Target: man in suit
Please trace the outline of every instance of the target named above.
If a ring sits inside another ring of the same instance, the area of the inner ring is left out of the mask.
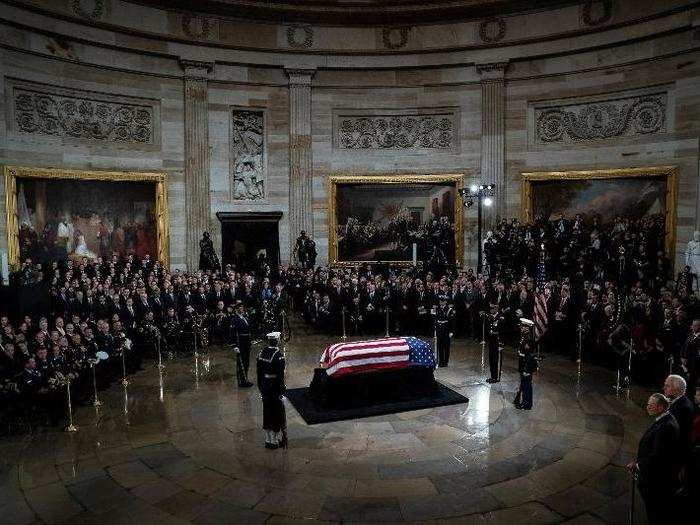
[[[683,368],[687,374],[687,395],[692,401],[698,382],[698,375],[700,375],[700,319],[696,319],[692,321],[691,332],[684,345],[681,354],[681,361]]]
[[[678,375],[669,375],[666,379],[663,386],[663,392],[670,401],[669,411],[675,418],[678,424],[680,436],[679,451],[681,467],[685,467],[689,466],[692,443],[691,437],[694,414],[694,408],[693,403],[686,395],[686,382],[684,378]]]
[[[648,523],[653,525],[673,522],[669,516],[669,512],[674,506],[673,497],[678,487],[678,458],[679,429],[675,417],[668,412],[669,400],[662,394],[656,393],[651,395],[647,403],[647,413],[655,419],[640,440],[636,459],[628,464],[627,468],[638,475],[638,488],[646,507]]]

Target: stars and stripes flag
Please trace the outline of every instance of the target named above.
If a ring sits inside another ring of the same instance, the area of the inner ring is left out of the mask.
[[[321,363],[326,370],[327,375],[336,377],[354,373],[376,370],[404,368],[410,366],[422,366],[435,368],[436,364],[431,345],[423,340],[413,337],[396,337],[375,340],[339,343],[328,346],[324,351],[321,357]]]
[[[534,319],[535,327],[534,332],[535,336],[535,340],[540,340],[547,330],[548,323],[547,300],[544,293],[547,277],[546,265],[543,257],[541,257],[537,267],[536,282],[537,280],[534,314]]]

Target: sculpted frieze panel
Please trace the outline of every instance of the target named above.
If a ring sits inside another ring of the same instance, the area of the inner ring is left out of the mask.
[[[375,150],[398,149],[404,150],[443,149],[450,149],[456,146],[457,139],[458,111],[454,108],[432,110],[378,110],[374,113],[365,111],[347,113],[341,110],[336,112],[334,120],[334,145],[336,149],[357,150]]]
[[[232,109],[231,114],[230,139],[230,164],[231,194],[232,200],[261,200],[265,198],[265,115],[264,110]]]
[[[622,93],[610,94],[572,102],[538,102],[533,106],[531,116],[533,122],[534,142],[541,144],[567,144],[614,138],[654,134],[666,132],[668,123],[668,92],[662,89],[633,93]]]
[[[47,135],[101,141],[150,144],[156,142],[156,121],[157,101],[145,99],[131,98],[25,82],[14,82],[9,82],[12,109],[11,127],[15,132],[39,135]]]

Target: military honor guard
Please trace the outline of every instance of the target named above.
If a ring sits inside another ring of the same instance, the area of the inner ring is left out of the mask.
[[[450,349],[451,339],[454,334],[454,326],[455,312],[453,307],[448,304],[448,297],[445,295],[440,295],[438,306],[434,308],[433,313],[435,325],[435,333],[439,367],[444,367],[448,366],[450,354]]]
[[[267,345],[260,353],[257,359],[257,380],[263,406],[263,427],[265,439],[265,447],[268,449],[287,448],[286,419],[285,409],[282,398],[285,388],[285,359],[283,351],[279,348],[280,332],[271,332],[266,335]]]
[[[534,350],[535,345],[532,331],[534,327],[534,323],[531,319],[521,318],[521,338],[518,353],[518,368],[520,379],[520,384],[518,392],[514,401],[514,406],[519,409],[527,410],[531,410],[533,402],[533,374],[538,370],[538,365]]]
[[[242,388],[247,388],[253,385],[248,379],[251,347],[251,322],[243,302],[239,301],[236,305],[235,313],[232,318],[231,323],[231,328],[233,333],[234,349],[237,353],[236,357],[237,369],[238,386]]]
[[[485,325],[486,327],[486,339],[488,346],[488,354],[489,360],[490,376],[486,381],[489,383],[496,383],[500,382],[501,366],[501,357],[502,345],[501,336],[506,322],[505,317],[500,313],[498,303],[491,302]]]

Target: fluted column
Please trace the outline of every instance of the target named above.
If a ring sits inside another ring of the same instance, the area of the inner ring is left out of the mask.
[[[290,253],[292,253],[294,242],[300,231],[304,230],[313,238],[313,201],[312,182],[313,178],[311,124],[311,82],[315,70],[309,69],[290,69],[286,70],[289,79],[290,136],[289,141],[290,164],[289,185],[289,231]]]
[[[482,96],[482,124],[481,147],[481,180],[486,183],[493,183],[497,186],[493,210],[485,209],[487,224],[491,224],[497,216],[502,218],[506,216],[506,195],[507,187],[505,177],[505,72],[508,65],[507,61],[498,63],[480,64],[476,66],[478,72],[481,76]]]
[[[185,118],[184,127],[185,174],[186,251],[186,262],[188,270],[197,269],[199,256],[199,241],[203,232],[209,230],[210,218],[210,207],[209,174],[210,158],[208,127],[208,76],[213,68],[214,63],[184,60],[180,61],[184,71]]]

